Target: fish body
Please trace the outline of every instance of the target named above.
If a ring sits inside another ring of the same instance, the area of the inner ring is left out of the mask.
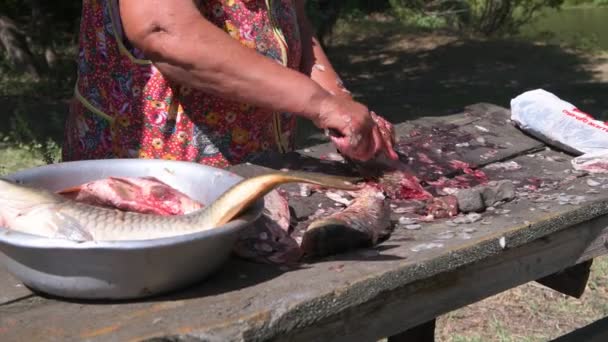
[[[391,226],[389,204],[384,195],[373,186],[367,186],[358,192],[352,202],[345,209],[325,217],[320,218],[310,223],[302,239],[301,247],[305,255],[319,257],[345,252],[352,249],[375,246]]]
[[[63,197],[50,191],[19,185],[9,181],[0,179],[0,225],[16,230],[36,235],[82,241],[142,240],[160,238],[197,232],[214,228],[227,223],[236,217],[257,200],[265,195],[278,185],[291,182],[300,182],[347,190],[358,189],[345,178],[303,172],[274,172],[243,180],[231,187],[215,201],[202,209],[185,215],[165,216],[126,212],[115,209],[104,208],[77,202]]]
[[[410,170],[407,164],[400,160],[393,160],[380,155],[367,162],[356,161],[345,158],[362,177],[365,181],[365,187],[358,191],[349,193],[354,199],[346,203],[346,208],[338,212],[313,220],[308,226],[302,238],[301,248],[307,257],[319,257],[337,254],[354,249],[374,246],[389,234],[392,226],[390,219],[391,213],[389,201],[431,201],[434,197],[422,187],[419,180]],[[443,213],[443,207],[438,207],[435,211]]]
[[[74,187],[63,189],[57,193],[65,197],[81,202],[98,206],[148,214],[165,215],[183,215],[201,209],[203,205],[154,177],[110,177],[96,180]]]

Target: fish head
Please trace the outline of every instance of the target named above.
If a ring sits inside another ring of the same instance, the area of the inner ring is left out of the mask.
[[[57,203],[61,201],[60,197],[49,191],[15,183],[9,180],[0,178],[0,226],[5,226],[10,219],[37,206]]]

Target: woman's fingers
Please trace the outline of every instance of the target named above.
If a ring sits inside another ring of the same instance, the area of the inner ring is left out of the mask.
[[[395,141],[395,134],[394,129],[392,124],[391,124],[382,117],[378,115],[372,111],[371,113],[372,117],[378,128],[381,134],[382,138],[382,151],[385,155],[391,159],[396,160],[398,159],[398,156],[394,149]]]

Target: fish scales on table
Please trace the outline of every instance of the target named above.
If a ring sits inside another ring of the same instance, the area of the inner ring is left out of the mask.
[[[391,212],[388,202],[402,202],[402,209],[408,206],[403,202],[413,202],[411,214],[423,216],[422,220],[454,217],[458,214],[458,202],[456,197],[445,193],[446,188],[461,189],[487,183],[488,179],[483,172],[466,163],[456,159],[457,155],[454,144],[460,141],[468,143],[472,136],[456,132],[455,127],[433,128],[424,135],[418,130],[415,134],[414,142],[397,141],[396,149],[400,158],[395,162],[381,156],[367,162],[359,162],[344,158],[348,164],[359,173],[369,188],[376,191],[360,191],[354,195],[354,199],[344,210],[313,220],[306,229],[302,241],[302,248],[305,254],[318,255],[328,255],[363,246],[374,246],[377,242],[377,231],[390,231],[391,223],[389,219]],[[366,213],[365,208],[370,208],[370,214]],[[423,182],[427,184],[428,189],[422,186]],[[385,197],[376,196],[378,192]],[[416,176],[422,174],[422,180]]]
[[[368,188],[372,188],[386,196],[383,200],[369,192],[362,191],[351,193],[351,199],[336,195],[336,193],[313,188],[301,189],[292,193],[299,193],[301,197],[307,197],[316,192],[324,193],[339,206],[345,205],[345,208],[336,212],[335,208],[320,208],[307,219],[298,225],[299,230],[293,234],[297,240],[301,239],[301,246],[305,254],[326,255],[354,248],[376,244],[375,232],[383,230],[387,223],[379,220],[377,215],[366,216],[365,207],[380,207],[386,210],[388,202],[393,203],[396,209],[419,217],[420,221],[425,221],[456,216],[459,212],[458,198],[454,194],[460,190],[487,184],[489,180],[486,174],[473,165],[462,160],[469,151],[478,150],[488,155],[504,148],[488,141],[480,135],[460,130],[458,126],[439,123],[430,127],[415,127],[408,136],[396,142],[395,149],[400,157],[400,161],[390,161],[380,157],[365,163],[353,161],[337,153],[329,151],[322,152],[323,163],[315,163],[314,158],[304,156],[300,162],[293,155],[289,162],[289,168],[326,169],[332,171],[342,169],[350,175],[358,175]],[[339,239],[340,234],[343,234],[344,240]],[[389,211],[385,217],[390,217]]]
[[[49,191],[20,185],[0,178],[0,225],[28,233],[50,237],[83,241],[90,240],[104,241],[113,240],[140,240],[166,237],[197,232],[214,228],[228,222],[236,217],[258,199],[265,195],[280,184],[292,182],[301,182],[348,190],[359,189],[344,178],[301,172],[276,172],[243,180],[232,187],[210,205],[189,214],[169,216],[143,214],[99,207],[74,201]]]
[[[333,156],[331,161],[315,162],[313,158],[302,156],[299,161],[297,156],[291,155],[287,164],[277,164],[272,167],[283,168],[287,167],[298,169],[305,167],[309,170],[335,172],[345,169],[349,175],[357,175],[360,183],[365,184],[365,191],[338,192],[314,186],[303,188],[287,184],[281,187],[291,197],[310,198],[291,203],[297,207],[310,206],[312,202],[321,205],[320,199],[317,195],[325,196],[343,209],[332,207],[324,207],[312,212],[305,208],[300,209],[308,212],[293,225],[295,230],[286,234],[284,230],[278,229],[268,221],[258,224],[253,228],[244,232],[245,237],[237,242],[237,254],[251,259],[262,260],[266,262],[281,263],[288,260],[293,262],[299,255],[316,256],[330,255],[361,247],[377,245],[378,235],[387,236],[392,228],[390,202],[417,201],[415,214],[427,217],[431,215],[437,218],[453,216],[458,212],[454,197],[436,198],[421,185],[421,181],[404,167],[405,163],[388,165],[382,158],[371,162],[363,163],[350,161],[346,158]],[[245,175],[251,173],[255,168],[264,169],[259,165],[250,165],[242,170]]]
[[[421,182],[430,186],[428,190],[432,192],[440,185],[462,188],[483,184],[487,179],[481,171],[477,169],[477,165],[472,165],[464,161],[470,159],[472,151],[490,156],[507,147],[487,141],[482,135],[476,135],[457,125],[436,123],[431,127],[415,127],[408,136],[401,139],[395,144],[395,150],[401,156],[404,163],[419,176]],[[484,135],[493,135],[489,132],[480,132]]]
[[[387,208],[388,203],[398,203],[398,207],[420,217],[421,221],[452,217],[458,214],[458,199],[452,195],[455,191],[486,183],[489,178],[474,166],[460,160],[462,150],[481,147],[492,148],[497,147],[466,132],[459,131],[457,126],[440,124],[433,127],[424,127],[413,130],[409,136],[397,142],[396,147],[400,160],[395,163],[380,157],[370,162],[355,162],[335,152],[322,152],[320,160],[308,156],[291,154],[282,165],[282,158],[275,157],[273,167],[295,169],[303,168],[316,171],[339,172],[360,177],[361,182],[383,194],[386,198],[381,200],[370,192],[351,192],[349,199],[334,192],[312,187],[287,190],[291,196],[302,197],[310,197],[310,201],[316,201],[315,193],[324,194],[338,206],[345,209],[327,208],[320,208],[315,212],[309,212],[310,217],[302,217],[295,232],[291,233],[305,254],[327,255],[364,245],[374,245],[377,241],[374,236],[376,229],[382,230],[386,223],[378,221],[376,216],[366,216],[361,207],[376,206],[382,202],[382,208]],[[347,242],[331,238],[330,234],[319,232],[342,232]],[[361,222],[371,223],[371,227],[362,227]],[[293,203],[298,207],[307,207],[299,203]],[[385,217],[390,217],[390,210]],[[328,218],[338,218],[333,221]]]

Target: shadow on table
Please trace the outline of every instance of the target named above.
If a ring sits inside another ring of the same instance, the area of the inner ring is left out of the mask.
[[[79,304],[89,304],[106,305],[153,302],[179,300],[212,296],[224,293],[235,291],[269,281],[291,270],[299,269],[301,266],[296,266],[288,268],[275,265],[260,264],[241,259],[232,255],[231,257],[219,270],[198,282],[192,285],[163,294],[139,299],[115,300],[104,299],[102,300],[89,300],[65,298],[54,296],[39,292],[34,289],[28,287],[32,292],[41,297]]]
[[[287,266],[260,264],[236,258],[232,258],[223,269],[205,284],[191,287],[156,300],[178,300],[196,298],[211,296],[238,290],[266,282],[272,281],[276,278],[286,273],[308,268],[321,267],[324,262],[349,261],[358,261],[375,262],[382,261],[401,260],[405,258],[399,256],[391,255],[385,252],[398,247],[398,245],[380,245],[373,248],[364,248],[353,250],[349,252],[337,254],[323,258],[314,258],[304,259],[302,264]]]
[[[300,264],[287,266],[256,263],[233,256],[215,273],[193,285],[164,294],[146,298],[127,300],[87,300],[62,298],[38,292],[30,287],[30,290],[40,297],[78,304],[88,304],[105,305],[170,301],[192,299],[218,295],[236,291],[270,281],[286,273],[303,269],[316,267],[320,264],[330,261],[377,261],[400,260],[405,258],[383,253],[399,246],[390,245],[379,245],[373,248],[363,248],[323,258],[312,258],[304,260]]]

